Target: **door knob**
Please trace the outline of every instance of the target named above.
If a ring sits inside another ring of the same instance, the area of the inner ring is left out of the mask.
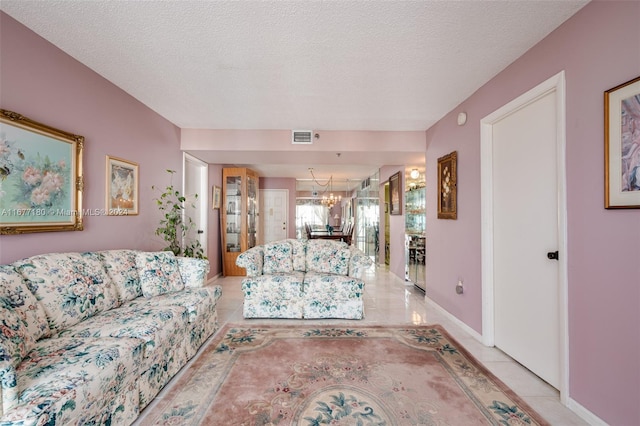
[[[203,234],[205,232],[202,230],[197,230],[198,235],[199,234]]]
[[[551,260],[558,260],[559,258],[559,252],[557,251],[553,251],[555,252],[548,252],[547,254],[547,258]]]

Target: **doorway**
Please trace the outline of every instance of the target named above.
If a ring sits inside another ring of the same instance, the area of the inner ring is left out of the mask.
[[[286,239],[288,234],[288,203],[289,191],[286,189],[264,189],[260,191],[260,211],[262,215],[258,244],[263,244],[275,241]]]
[[[197,239],[202,247],[204,255],[207,256],[207,237],[208,175],[208,165],[194,157],[185,153],[183,156],[183,193],[186,199],[184,205],[184,212],[185,218],[191,218],[194,224],[185,237],[185,243],[188,244]]]
[[[560,390],[562,400],[566,402],[565,392],[568,388],[568,352],[567,295],[565,153],[565,81],[563,71],[481,120],[482,252],[483,328],[483,342],[489,346],[496,346],[550,384]]]

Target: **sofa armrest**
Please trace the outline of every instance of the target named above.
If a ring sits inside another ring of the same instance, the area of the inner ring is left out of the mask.
[[[361,278],[364,271],[372,265],[374,264],[370,257],[360,250],[354,246],[350,246],[351,255],[349,265],[349,276],[355,278]]]
[[[0,418],[10,410],[14,406],[18,404],[17,379],[16,373],[14,367],[7,361],[5,362],[0,362]]]
[[[236,261],[236,265],[246,269],[246,273],[248,277],[263,275],[264,250],[263,246],[256,246],[242,253],[237,257]]]
[[[206,282],[207,275],[210,269],[209,261],[205,259],[186,257],[176,257],[180,274],[184,283],[185,287],[203,287]]]

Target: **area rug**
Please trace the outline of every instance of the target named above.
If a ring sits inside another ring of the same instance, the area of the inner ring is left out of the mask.
[[[230,325],[222,328],[207,345],[188,369],[170,387],[159,401],[142,414],[140,424],[193,425],[438,425],[549,425],[513,392],[478,362],[439,325],[415,327],[251,327]]]

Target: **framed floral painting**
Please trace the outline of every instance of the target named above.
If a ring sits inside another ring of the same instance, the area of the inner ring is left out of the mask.
[[[138,214],[139,207],[138,186],[139,188],[138,164],[116,157],[106,156],[106,214],[118,216],[134,215]]]
[[[0,109],[0,235],[55,231],[79,231],[83,230],[82,213],[82,197],[83,187],[82,162],[84,142],[84,137],[57,129],[30,119],[15,112]]]
[[[439,219],[457,219],[457,151],[455,151],[438,159],[438,190],[437,215]]]
[[[640,76],[632,80],[606,91],[604,95],[605,123],[605,208],[610,209],[633,208],[640,208]]]

